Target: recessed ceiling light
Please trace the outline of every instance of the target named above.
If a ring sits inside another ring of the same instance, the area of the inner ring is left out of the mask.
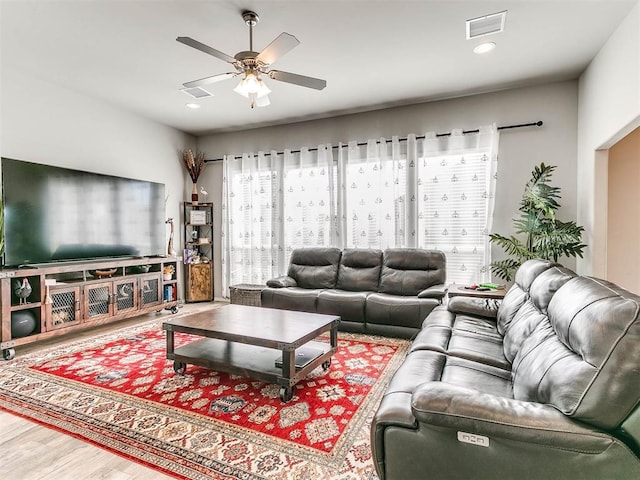
[[[195,103],[189,103],[185,104],[185,106],[191,109],[199,109],[200,107],[200,105]]]
[[[486,42],[478,45],[473,49],[474,53],[479,54],[483,54],[492,51],[496,46],[497,45],[493,42]]]

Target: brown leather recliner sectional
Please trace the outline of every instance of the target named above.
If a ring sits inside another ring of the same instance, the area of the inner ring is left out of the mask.
[[[269,280],[261,295],[262,306],[266,307],[338,315],[342,318],[338,329],[349,331],[408,338],[415,336],[420,330],[424,319],[434,308],[441,304],[445,293],[446,264],[444,253],[440,251],[409,248],[388,249],[384,251],[373,249],[347,249],[312,247],[293,250],[287,275]]]
[[[426,318],[402,365],[391,379],[371,425],[371,438],[376,470],[381,480],[436,479],[640,479],[640,297],[607,281],[577,275],[555,263],[538,260],[526,261],[516,273],[515,283],[497,309],[491,301],[461,297],[451,298],[447,306],[438,307]]]

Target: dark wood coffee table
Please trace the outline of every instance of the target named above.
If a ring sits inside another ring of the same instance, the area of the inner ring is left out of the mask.
[[[167,358],[174,361],[173,370],[180,375],[185,373],[187,363],[258,379],[281,385],[280,398],[284,403],[292,399],[294,385],[321,364],[324,369],[329,369],[332,355],[337,351],[337,327],[340,321],[338,316],[230,304],[210,311],[193,314],[163,322],[163,328],[166,332]],[[175,349],[174,332],[181,332],[204,337]],[[323,332],[330,332],[330,343],[314,341]]]

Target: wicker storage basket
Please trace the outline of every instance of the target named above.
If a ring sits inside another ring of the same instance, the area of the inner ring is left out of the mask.
[[[261,293],[265,285],[243,284],[229,286],[230,296],[230,303],[251,306],[261,306]]]

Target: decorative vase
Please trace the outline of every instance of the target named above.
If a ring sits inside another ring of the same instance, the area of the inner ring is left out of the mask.
[[[192,193],[191,195],[192,205],[198,205],[198,195],[197,184],[195,183],[193,183]]]
[[[163,274],[163,279],[164,281],[168,281],[172,280],[172,274]]]
[[[11,338],[20,338],[29,335],[35,331],[36,327],[36,319],[32,311],[24,310],[20,311],[11,312]]]

